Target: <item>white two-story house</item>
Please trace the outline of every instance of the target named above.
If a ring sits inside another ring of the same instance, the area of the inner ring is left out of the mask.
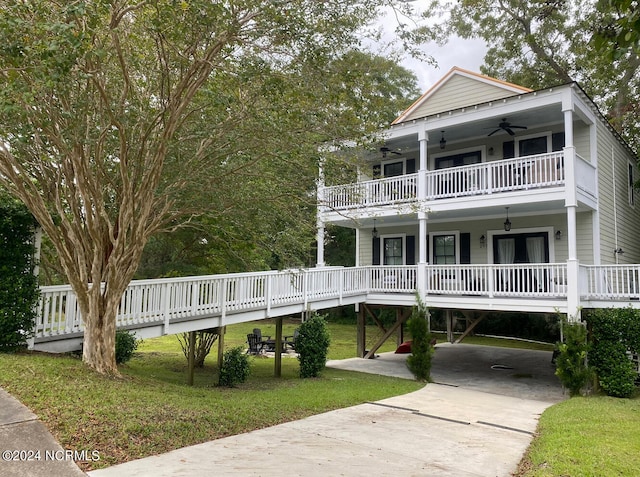
[[[400,306],[414,304],[416,291],[429,307],[450,310],[515,311],[551,313],[558,311],[576,320],[582,308],[635,305],[640,297],[640,257],[640,200],[634,191],[637,158],[577,83],[535,91],[455,67],[408,108],[384,132],[384,141],[359,169],[359,177],[356,183],[328,186],[321,180],[318,191],[318,267],[324,266],[324,227],[329,224],[356,229],[356,267],[370,267],[372,279],[368,303]]]

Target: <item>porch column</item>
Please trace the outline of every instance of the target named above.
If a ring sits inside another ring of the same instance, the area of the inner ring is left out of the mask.
[[[579,277],[579,263],[577,255],[577,196],[575,168],[575,149],[573,141],[573,104],[570,96],[563,101],[563,106],[565,137],[564,158],[565,184],[565,205],[567,212],[567,229],[568,249],[567,272],[567,308],[568,319],[572,321],[580,321],[580,300]]]
[[[418,220],[419,230],[418,237],[419,249],[416,286],[419,296],[424,300],[427,293],[426,271],[427,263],[427,251],[426,247],[427,227],[427,213],[423,210],[424,204],[427,198],[427,170],[428,158],[427,154],[428,140],[428,133],[424,130],[418,132],[419,150],[419,164],[418,187]]]
[[[423,301],[427,294],[427,280],[426,280],[428,260],[427,253],[427,238],[428,234],[427,213],[419,210],[418,215],[419,229],[418,238],[419,248],[417,278],[417,290]]]
[[[355,260],[354,264],[356,268],[360,266],[360,238],[361,234],[360,229],[359,227],[355,229]]]
[[[318,220],[317,225],[317,260],[316,267],[325,267],[324,254],[324,248],[325,232],[324,223],[320,220]]]
[[[325,200],[324,193],[325,184],[324,169],[324,160],[321,158],[319,162],[319,171],[317,183],[317,256],[316,267],[324,267],[325,265],[324,249],[325,231],[324,222],[322,219],[322,215],[326,207],[324,201]]]
[[[428,134],[425,130],[418,133],[419,149],[419,159],[418,182],[418,201],[421,206],[420,202],[426,200],[427,196],[427,184],[426,177],[428,156],[427,158]]]

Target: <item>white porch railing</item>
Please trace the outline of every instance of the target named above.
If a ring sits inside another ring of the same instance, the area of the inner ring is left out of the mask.
[[[567,269],[566,264],[519,264],[517,265],[432,265],[427,267],[427,294],[475,295],[493,297],[503,297],[564,298],[567,294],[566,280],[567,276]]]
[[[417,266],[372,266],[366,267],[370,278],[368,291],[373,292],[415,293],[417,288]]]
[[[123,295],[116,318],[118,327],[156,323],[169,324],[170,320],[178,318],[192,318],[260,309],[266,310],[288,305],[306,305],[313,302],[349,296],[366,294],[370,284],[370,272],[365,268],[352,268],[328,267],[320,269],[277,271],[166,279],[132,281]],[[69,285],[42,287],[35,328],[35,338],[82,332],[84,328],[74,292]]]
[[[343,185],[326,187],[323,192],[327,207],[331,209],[343,209],[364,206],[370,206],[405,203],[414,201],[417,196],[417,188],[418,174],[410,174]]]
[[[358,301],[365,301],[368,295],[382,293],[415,294],[419,281],[418,266],[367,266],[346,268],[339,267],[233,274],[198,277],[133,281],[122,296],[117,317],[117,327],[151,324],[167,324],[177,318],[188,320],[201,317],[239,313],[256,310],[266,310],[266,316],[278,316],[278,307],[318,305],[340,302],[342,298],[356,297]],[[506,297],[536,299],[567,298],[567,264],[552,264],[484,265],[426,265],[425,290],[427,295],[451,295],[455,301],[465,296]],[[640,299],[640,265],[581,266],[579,288],[581,296],[586,299],[616,301]],[[35,329],[35,338],[67,335],[84,331],[75,295],[69,285],[42,287]]]
[[[640,265],[601,265],[599,266],[582,266],[581,271],[583,276],[583,280],[586,280],[585,289],[583,296],[588,299],[605,300],[640,300]]]
[[[522,190],[538,187],[553,187],[563,185],[565,181],[564,168],[564,157],[562,152],[549,153],[513,159],[503,160],[426,172],[426,199],[431,200],[480,195]],[[327,209],[340,210],[368,206],[407,203],[417,199],[418,173],[343,185],[325,187],[323,195]],[[595,181],[595,176],[592,172],[591,177],[584,178],[590,183]]]

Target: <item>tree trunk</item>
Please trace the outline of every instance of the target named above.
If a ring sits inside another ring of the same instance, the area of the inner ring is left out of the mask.
[[[115,354],[116,315],[122,292],[108,285],[94,289],[90,287],[86,296],[87,311],[82,310],[85,327],[83,347],[83,362],[97,372],[103,374],[118,375]],[[81,304],[84,300],[78,300]]]

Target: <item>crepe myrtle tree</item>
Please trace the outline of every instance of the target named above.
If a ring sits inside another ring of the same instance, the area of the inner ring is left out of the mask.
[[[287,0],[180,0],[103,0],[56,2],[45,0],[3,1],[0,19],[0,183],[27,205],[54,247],[63,270],[76,295],[85,326],[83,361],[99,373],[116,374],[115,344],[116,315],[122,294],[137,270],[145,243],[158,231],[178,227],[201,210],[208,197],[217,199],[209,208],[232,208],[233,204],[210,186],[213,176],[244,189],[282,175],[281,164],[299,162],[301,150],[286,149],[292,144],[313,144],[315,149],[335,132],[338,117],[346,137],[364,137],[373,125],[362,112],[367,104],[340,92],[348,91],[349,82],[322,81],[324,75],[336,74],[326,66],[359,43],[361,28],[374,18],[380,5],[411,9],[410,4],[399,0],[325,1]],[[233,137],[232,129],[251,109],[267,108],[265,131],[280,124],[299,125],[280,137],[266,136],[258,126],[242,138]],[[262,74],[259,88],[275,101],[252,104],[246,99],[255,96],[255,72]],[[288,94],[289,87],[306,92],[302,102]],[[402,41],[413,41],[408,28],[402,26]],[[261,174],[246,173],[260,163]],[[286,201],[286,193],[271,192]],[[267,149],[260,139],[270,141]]]

